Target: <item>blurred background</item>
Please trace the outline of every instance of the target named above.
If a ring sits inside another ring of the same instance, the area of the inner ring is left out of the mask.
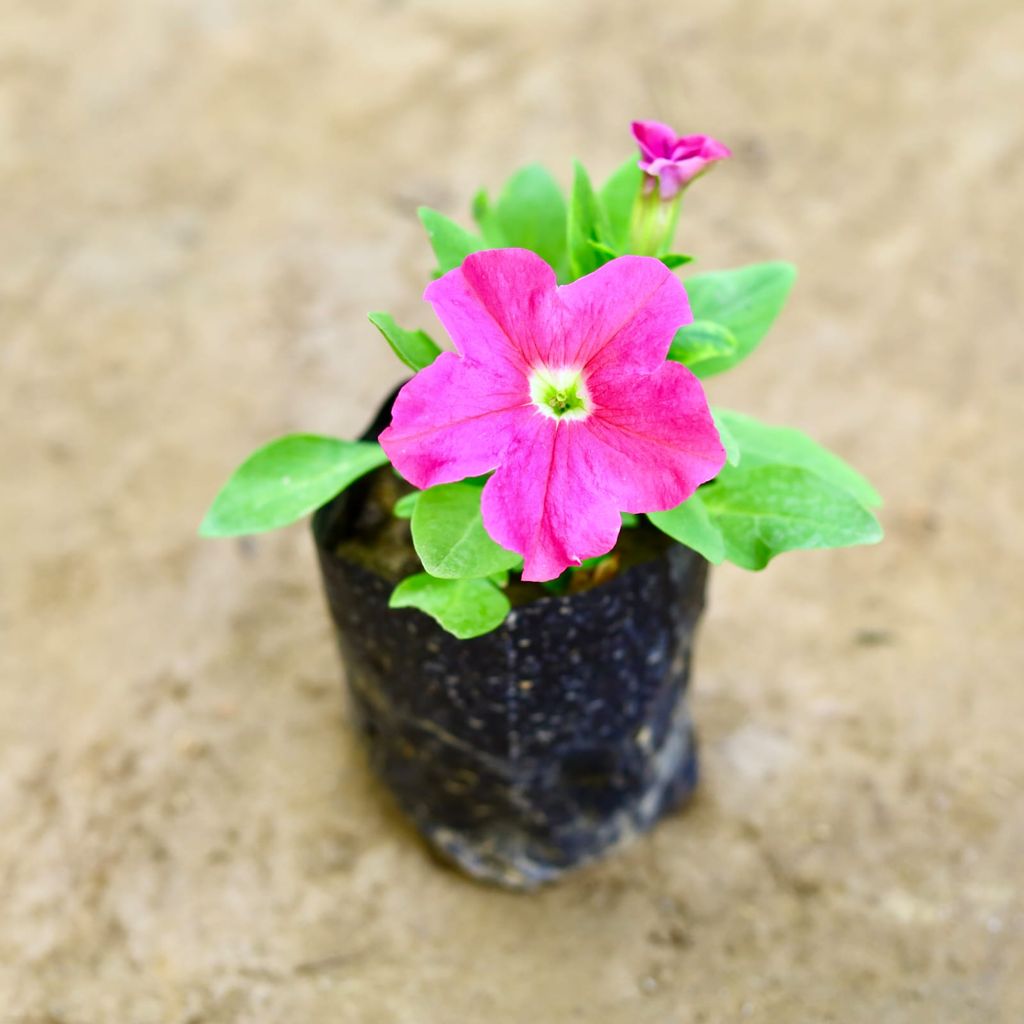
[[[1024,10],[1017,0],[617,2],[326,0],[5,0],[0,17],[0,750],[0,1021],[35,1024],[587,1022],[591,1023],[1024,1021],[1024,626],[1022,277]],[[688,192],[677,245],[706,270],[783,257],[802,271],[788,308],[758,353],[730,376],[708,382],[712,401],[805,430],[859,466],[885,494],[886,541],[877,548],[789,555],[761,574],[716,570],[693,682],[706,774],[696,803],[617,856],[535,896],[512,896],[473,885],[434,864],[367,773],[347,724],[336,658],[305,528],[238,542],[199,542],[194,529],[225,475],[257,444],[292,429],[355,436],[403,371],[364,314],[388,309],[406,326],[433,326],[419,297],[433,261],[413,211],[423,202],[467,222],[471,194],[540,159],[566,184],[576,156],[600,179],[631,152],[630,119],[655,118],[726,141],[736,153]]]

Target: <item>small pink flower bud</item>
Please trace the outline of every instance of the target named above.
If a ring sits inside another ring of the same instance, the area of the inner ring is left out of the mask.
[[[677,136],[669,126],[655,121],[638,121],[632,123],[632,131],[641,151],[639,166],[645,173],[645,191],[652,192],[657,185],[661,200],[670,201],[693,180],[715,162],[731,155],[731,151],[723,144],[706,135]]]

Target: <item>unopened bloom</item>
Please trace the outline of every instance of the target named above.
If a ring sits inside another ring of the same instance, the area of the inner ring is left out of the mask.
[[[646,173],[645,188],[650,192],[657,185],[661,200],[670,200],[691,181],[713,162],[730,156],[731,152],[725,145],[705,135],[677,136],[669,126],[655,121],[632,122],[632,132],[642,152],[639,167]]]
[[[484,528],[497,543],[524,556],[524,580],[541,581],[556,578],[567,567],[609,551],[617,541],[622,511],[637,513],[674,508],[719,472],[726,458],[700,383],[688,369],[665,358],[676,329],[692,320],[684,287],[658,259],[630,256],[618,258],[571,284],[557,287],[554,272],[540,257],[522,248],[477,252],[428,287],[425,294],[459,351],[443,353],[402,388],[394,405],[392,422],[379,440],[397,470],[416,487],[425,488],[495,471],[482,492]]]

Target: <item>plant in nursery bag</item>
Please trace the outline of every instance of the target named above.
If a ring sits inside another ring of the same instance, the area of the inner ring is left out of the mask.
[[[373,578],[390,607],[379,612],[418,631],[416,615],[428,616],[453,637],[453,666],[492,632],[521,649],[534,641],[516,634],[518,620],[557,610],[570,622],[593,593],[592,619],[610,614],[603,636],[647,613],[631,605],[607,609],[653,559],[700,576],[684,643],[699,612],[706,564],[726,561],[757,571],[783,551],[873,543],[883,534],[872,510],[881,500],[863,476],[803,433],[708,404],[703,382],[739,364],[756,349],[782,308],[796,275],[791,264],[775,262],[690,274],[690,257],[672,250],[681,204],[690,184],[730,152],[709,136],[680,136],[657,122],[637,122],[632,130],[639,149],[597,190],[582,166],[576,163],[568,198],[545,168],[533,164],[513,174],[493,201],[484,191],[473,200],[474,230],[425,207],[419,212],[438,265],[424,294],[452,342],[445,350],[423,330],[402,328],[386,313],[371,313],[370,320],[413,374],[384,413],[380,430],[358,441],[295,434],[272,442],[245,460],[218,495],[200,529],[208,537],[272,530],[328,505],[348,518],[336,541],[361,531],[367,503],[379,508],[372,538],[396,537],[406,554]],[[549,690],[569,693],[585,655],[569,641],[554,641],[532,676],[553,672]],[[529,779],[549,815],[557,786],[570,817],[583,805],[571,757],[560,752],[558,783],[537,773]],[[675,696],[657,711],[668,722],[685,681],[689,657],[669,649],[642,703],[654,709],[672,672]],[[527,727],[508,710],[538,683],[528,677],[517,698],[501,696],[505,734],[544,730],[562,713],[535,709]],[[610,793],[620,783],[633,749],[610,746],[588,754]],[[471,861],[449,846],[447,852],[485,878],[499,870],[481,860],[479,835]],[[543,842],[569,848],[568,833],[550,822]],[[594,852],[551,859],[546,877]],[[449,672],[444,688],[474,677],[464,665]],[[673,604],[692,591],[669,588],[654,599]],[[370,655],[347,648],[342,639],[350,670]],[[632,641],[624,639],[606,655],[613,663]],[[623,828],[612,828],[597,847],[623,838]],[[634,804],[620,803],[609,815],[635,813]],[[642,784],[672,788],[654,772]],[[395,789],[398,768],[384,770]]]

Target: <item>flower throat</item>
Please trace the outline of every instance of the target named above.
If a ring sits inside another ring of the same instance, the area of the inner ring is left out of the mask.
[[[543,414],[552,418],[573,420],[586,418],[591,411],[589,397],[580,371],[570,369],[552,370],[540,368],[531,375],[530,385],[531,399],[535,407]]]

